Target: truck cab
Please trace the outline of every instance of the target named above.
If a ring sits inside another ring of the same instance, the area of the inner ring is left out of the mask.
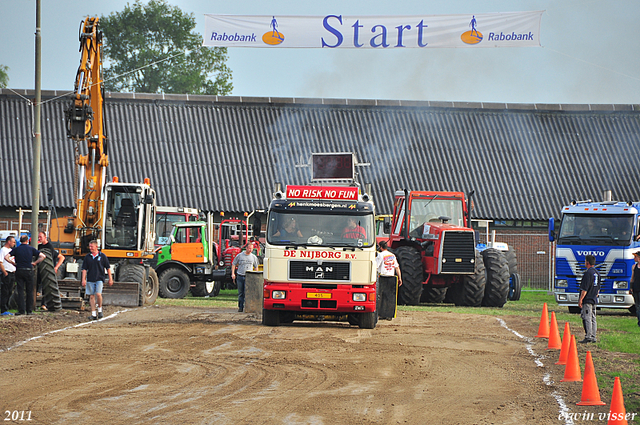
[[[552,217],[549,221],[549,239],[556,242],[555,253],[555,273],[553,290],[556,301],[559,305],[567,306],[570,312],[580,313],[578,305],[581,279],[586,269],[585,264],[585,255],[593,255],[596,259],[596,267],[601,277],[601,287],[598,299],[598,307],[636,310],[630,284],[633,262],[633,252],[640,250],[638,213],[640,209],[640,202],[619,202],[611,201],[599,202],[583,201],[562,207],[562,219],[559,229],[555,230],[556,224]]]

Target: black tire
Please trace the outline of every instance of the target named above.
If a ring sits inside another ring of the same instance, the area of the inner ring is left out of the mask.
[[[637,314],[636,305],[633,305],[628,309],[630,314],[633,316],[637,316]]]
[[[212,294],[213,298],[214,297],[218,296],[222,287],[222,282],[220,281],[215,281],[214,286],[214,290]]]
[[[373,312],[365,313],[359,313],[358,322],[358,327],[365,329],[374,329],[376,326],[378,317],[377,316],[377,312]]]
[[[118,267],[117,280],[123,282],[138,282],[138,292],[139,296],[138,303],[140,306],[144,304],[145,293],[144,286],[145,288],[146,273],[144,265],[126,263],[126,262]]]
[[[191,292],[192,296],[197,297],[209,297],[214,296],[213,294],[215,290],[215,286],[216,282],[212,281],[206,282],[201,281],[195,282],[195,286],[191,288]]]
[[[504,254],[500,251],[490,247],[482,252],[483,260],[485,267],[486,283],[482,305],[490,307],[503,307],[507,300],[509,293],[509,268]]]
[[[149,275],[147,278],[147,283],[145,287],[143,305],[153,305],[158,297],[159,291],[159,278],[155,270],[149,267]]]
[[[61,264],[56,273],[56,279],[59,281],[66,278],[66,266],[68,261],[65,259],[63,263]]]
[[[574,314],[580,314],[581,312],[581,308],[574,306],[569,306],[568,309],[569,313]]]
[[[45,259],[37,265],[37,277],[38,281],[42,286],[42,302],[46,307],[48,311],[58,311],[62,309],[61,298],[53,262],[51,250],[43,249],[40,251],[45,255]]]
[[[509,274],[510,276],[518,272],[517,260],[517,256],[514,248],[510,246],[508,251],[504,252],[503,253],[506,259],[509,269]]]
[[[170,268],[162,272],[160,276],[159,292],[160,296],[166,298],[179,299],[185,297],[190,288],[190,280],[188,275],[184,271],[177,268]]]
[[[447,287],[435,287],[431,285],[423,285],[423,291],[421,297],[420,302],[425,303],[442,303],[445,299],[447,291]]]
[[[262,316],[262,324],[266,326],[279,326],[280,324],[280,313],[279,311],[269,310],[263,309]]]
[[[347,317],[348,322],[350,325],[357,326],[359,325],[359,321],[357,316],[354,312],[353,314],[348,314]]]
[[[515,273],[510,276],[509,293],[508,299],[511,301],[517,301],[520,299],[521,293],[522,284],[519,273]]]
[[[477,307],[481,306],[484,295],[486,283],[485,268],[482,256],[477,250],[475,256],[475,267],[473,275],[465,275],[456,283],[449,288],[447,292],[451,292],[451,300],[458,306],[464,306]]]
[[[399,264],[402,275],[402,284],[399,288],[398,299],[398,304],[409,305],[419,305],[423,289],[423,270],[420,252],[414,248],[409,246],[401,246],[394,251]]]

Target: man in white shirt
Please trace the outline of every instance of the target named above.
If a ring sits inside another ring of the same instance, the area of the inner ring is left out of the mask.
[[[394,318],[396,314],[397,298],[397,287],[402,285],[402,281],[400,269],[395,255],[387,250],[388,247],[386,241],[379,242],[380,251],[376,257],[376,261],[378,276],[377,299],[379,319],[385,319],[390,320]],[[397,286],[396,284],[396,274],[397,276]]]

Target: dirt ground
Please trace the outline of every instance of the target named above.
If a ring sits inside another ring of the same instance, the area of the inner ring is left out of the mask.
[[[565,367],[556,365],[558,351],[547,352],[547,339],[532,338],[538,329],[534,319],[514,316],[497,317],[433,312],[400,312],[393,321],[381,321],[375,330],[365,330],[335,322],[299,322],[274,328],[262,326],[258,316],[227,309],[156,306],[130,309],[109,307],[100,322],[86,322],[87,312],[44,313],[0,320],[0,407],[4,423],[11,423],[18,411],[33,424],[99,423],[122,424],[152,423],[227,424],[395,424],[558,424],[563,403],[573,412],[608,412],[608,407],[578,407],[582,383],[561,381]],[[580,347],[580,359],[584,359],[584,347]]]

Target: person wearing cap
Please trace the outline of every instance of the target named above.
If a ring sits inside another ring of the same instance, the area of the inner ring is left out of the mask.
[[[632,268],[631,287],[633,295],[635,302],[636,313],[638,321],[638,326],[640,326],[640,251],[638,251],[633,254],[635,263]]]

